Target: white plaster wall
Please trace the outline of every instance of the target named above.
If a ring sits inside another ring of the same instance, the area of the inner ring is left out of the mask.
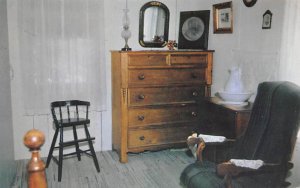
[[[27,17],[27,21],[22,20],[22,13],[27,12],[42,12],[37,4],[41,2],[9,0],[7,3],[9,39],[10,59],[12,72],[11,85],[11,91],[13,118],[13,128],[15,159],[29,158],[30,154],[27,149],[23,144],[23,136],[30,129],[35,128],[44,132],[46,137],[46,141],[41,151],[41,156],[47,156],[54,132],[52,122],[52,118],[50,114],[50,103],[48,112],[27,113],[24,107],[24,95],[28,94],[23,89],[27,87],[22,80],[22,74],[34,74],[35,71],[39,73],[43,71],[38,69],[29,71],[24,71],[22,67],[24,51],[22,48],[27,48],[28,52],[39,51],[38,47],[29,44],[27,45],[24,41],[31,39],[34,40],[44,37],[44,42],[53,36],[63,40],[73,39],[76,40],[81,37],[88,38],[90,34],[98,41],[99,37],[103,41],[101,33],[97,35],[98,27],[100,25],[90,25],[85,22],[91,23],[102,22],[104,14],[103,10],[103,5],[97,1],[75,1],[71,0],[59,1],[43,1],[45,6],[49,6],[46,13],[48,20],[42,21],[44,28],[48,29],[45,33],[49,32],[49,35],[41,36],[40,33],[34,33],[24,40],[21,35],[27,32],[25,28],[32,25],[40,29],[38,25],[33,25],[38,20],[28,19],[31,15]],[[92,102],[90,115],[91,123],[89,129],[92,136],[96,137],[94,148],[98,151],[110,149],[111,131],[105,131],[102,135],[102,122],[108,116],[102,117],[106,109],[100,109],[94,107]],[[98,78],[105,74],[105,71],[101,71],[99,66],[89,62],[84,62],[84,59],[77,59],[82,67],[91,66],[87,68],[99,70],[98,75],[92,74],[96,76],[84,84],[89,85],[93,83],[101,84]],[[84,3],[89,3],[90,8],[85,13],[89,15],[86,22],[83,17],[79,20],[75,20],[76,15],[83,15],[82,12],[76,14],[76,10],[87,10]],[[66,16],[58,17],[59,13],[55,14],[57,10],[55,7],[61,9],[61,4],[66,4]],[[98,47],[95,49],[91,49],[90,55],[96,51],[101,50],[96,54],[104,54],[104,49]],[[103,65],[104,57],[97,60],[102,65],[101,69],[106,69]],[[33,57],[25,54],[26,58],[39,59],[39,54]],[[59,36],[61,30],[65,30],[63,39]],[[67,17],[71,17],[73,13],[74,19],[68,21]],[[56,45],[57,51],[65,50]],[[103,146],[102,140],[108,140],[109,144],[104,142],[105,146]],[[27,9],[20,13],[20,7]],[[110,123],[103,127],[111,128]],[[67,49],[63,55],[68,55]],[[65,60],[72,61],[72,58],[68,59]],[[44,57],[50,60],[51,57]],[[63,20],[64,25],[59,20]],[[78,46],[85,50],[83,46]],[[62,28],[60,28],[60,24],[62,24]],[[104,27],[101,24],[101,29]],[[57,67],[61,66],[58,63]],[[99,92],[99,97],[102,95]],[[40,14],[41,17],[45,15]],[[67,6],[71,4],[73,6]],[[76,43],[73,45],[76,47]],[[81,70],[79,65],[79,70]]]
[[[283,9],[283,1],[278,1],[267,0],[263,1],[258,1],[254,7],[248,8],[244,6],[242,1],[233,1],[234,23],[233,34],[212,34],[210,40],[212,48],[216,50],[214,62],[213,83],[212,89],[214,93],[223,89],[229,75],[228,73],[228,69],[233,66],[240,66],[242,69],[243,77],[245,85],[248,90],[255,91],[258,83],[262,81],[271,80],[276,80],[277,72],[274,68],[278,67],[278,58],[280,46],[281,30],[280,24],[282,23]],[[262,15],[268,8],[273,12],[272,29],[266,30],[261,29],[262,21]]]
[[[6,6],[7,0],[0,0],[0,126],[1,128],[0,135],[0,181],[1,187],[10,187],[13,180],[15,171],[16,171],[14,161],[14,147],[13,149],[14,141],[13,136],[12,117],[11,104],[10,81],[10,68],[9,61],[8,38],[8,34],[7,15]]]

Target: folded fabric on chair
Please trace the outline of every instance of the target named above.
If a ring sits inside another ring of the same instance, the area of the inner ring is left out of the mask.
[[[231,159],[230,162],[236,166],[249,168],[254,169],[258,169],[265,163],[261,160],[253,160],[237,159]]]
[[[226,139],[226,137],[222,136],[206,135],[204,134],[199,134],[198,138],[199,137],[201,137],[204,141],[205,143],[214,142],[224,142]]]

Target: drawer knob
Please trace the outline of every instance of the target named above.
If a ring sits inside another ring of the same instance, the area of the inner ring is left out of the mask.
[[[145,140],[145,137],[144,136],[140,136],[139,138],[141,141]]]
[[[197,91],[195,91],[191,94],[196,97],[197,96],[199,95]]]
[[[143,100],[145,97],[145,95],[141,94],[139,96],[138,94],[138,99]]]
[[[197,113],[195,112],[193,112],[191,113],[193,117],[197,117]]]
[[[143,74],[139,74],[138,77],[139,80],[144,80],[145,79],[145,75]]]
[[[144,116],[142,115],[138,115],[138,120],[143,121],[144,120]]]
[[[191,73],[191,77],[195,79],[196,77],[197,79],[197,74],[195,73]]]

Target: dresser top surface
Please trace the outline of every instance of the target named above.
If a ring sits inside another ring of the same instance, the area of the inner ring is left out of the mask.
[[[111,50],[111,52],[127,53],[174,53],[189,52],[214,52],[214,50],[203,50],[187,49],[182,49],[178,50],[145,50],[131,51],[127,51],[115,50]]]

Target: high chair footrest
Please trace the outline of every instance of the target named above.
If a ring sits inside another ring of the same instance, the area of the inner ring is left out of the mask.
[[[80,139],[71,141],[66,141],[68,142],[59,143],[61,144],[59,145],[64,147],[74,145],[78,143],[90,141],[95,140],[95,137],[91,137],[91,138]]]

